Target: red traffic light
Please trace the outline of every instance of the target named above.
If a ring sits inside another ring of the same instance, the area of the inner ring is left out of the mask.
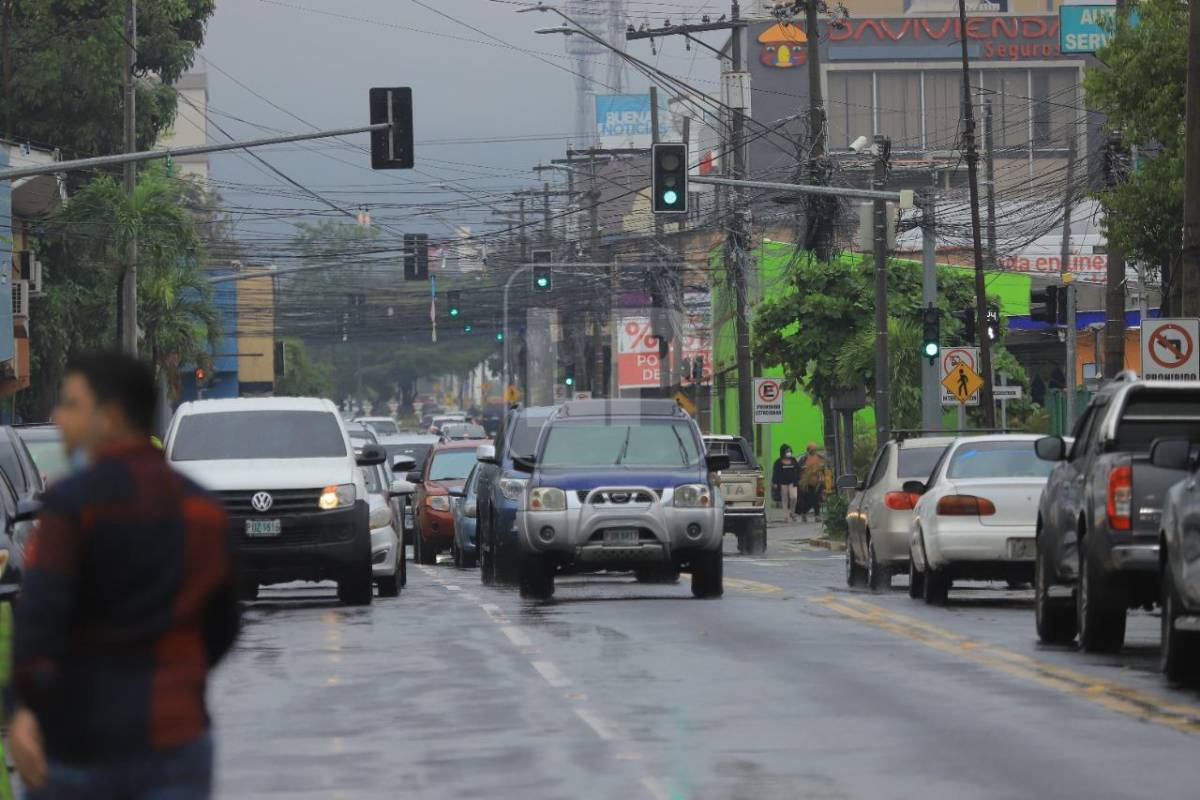
[[[206,375],[205,370],[201,367],[197,367],[195,370],[195,378],[197,382],[201,382],[205,379]]]

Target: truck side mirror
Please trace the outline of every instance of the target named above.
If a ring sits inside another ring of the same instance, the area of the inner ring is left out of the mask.
[[[1191,451],[1191,443],[1186,439],[1159,438],[1152,442],[1149,455],[1151,463],[1157,467],[1174,470],[1188,470],[1192,466]]]
[[[1055,462],[1064,460],[1066,456],[1066,448],[1064,440],[1058,436],[1046,436],[1035,441],[1035,452],[1038,457],[1043,460]]]

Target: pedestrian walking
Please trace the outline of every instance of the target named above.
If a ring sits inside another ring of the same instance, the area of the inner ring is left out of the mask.
[[[772,467],[772,476],[773,490],[777,490],[783,507],[785,511],[785,520],[789,525],[795,521],[795,509],[799,492],[800,470],[800,464],[793,456],[792,448],[788,444],[783,444],[780,449],[780,455]]]
[[[68,363],[54,417],[77,470],[47,491],[38,529],[30,539],[16,620],[12,684],[9,691],[11,753],[31,800],[76,800],[199,800],[211,796],[213,749],[205,698],[208,673],[233,645],[239,626],[234,554],[225,511],[217,501],[169,467],[162,452],[150,442],[157,394],[149,366],[120,354],[94,354]]]
[[[808,522],[808,512],[812,512],[815,521],[820,519],[820,508],[825,481],[826,466],[824,457],[819,451],[814,442],[809,442],[805,454],[800,461],[799,500],[797,509],[802,522]]]

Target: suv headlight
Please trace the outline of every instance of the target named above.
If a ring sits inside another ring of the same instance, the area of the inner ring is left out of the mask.
[[[345,484],[325,487],[318,501],[319,508],[323,510],[330,510],[352,506],[356,498],[356,489],[354,484]]]
[[[688,484],[675,487],[673,498],[673,504],[678,507],[697,508],[706,508],[712,506],[712,500],[710,488],[702,484]]]
[[[534,511],[562,511],[566,509],[566,495],[562,489],[551,487],[539,487],[531,490],[529,497],[529,510]]]
[[[433,510],[442,511],[450,511],[450,500],[448,496],[444,495],[431,495],[426,497],[426,505]]]
[[[527,480],[514,478],[501,478],[499,482],[500,489],[504,497],[509,500],[519,500],[522,496],[525,490],[527,484]]]

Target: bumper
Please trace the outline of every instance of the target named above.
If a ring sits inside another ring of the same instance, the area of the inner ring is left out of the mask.
[[[1158,544],[1129,544],[1127,545],[1116,545],[1111,548],[1111,559],[1113,567],[1118,571],[1139,572],[1157,572],[1160,567],[1160,548]]]
[[[454,536],[454,526],[453,513],[449,511],[439,511],[426,507],[421,509],[418,523],[419,533],[424,543],[448,547]]]
[[[378,578],[389,577],[396,573],[400,549],[398,533],[390,526],[382,528],[372,529],[371,536],[372,571],[374,577]]]
[[[925,531],[924,538],[927,562],[935,569],[962,563],[1023,564],[1031,570],[1036,556],[1034,527],[1028,525],[994,526],[984,527],[977,524],[958,526],[941,524],[936,531]],[[1010,545],[1011,540],[1020,544]]]
[[[568,494],[568,508],[563,511],[518,511],[517,516],[518,541],[522,552],[551,556],[561,563],[584,565],[600,568],[649,563],[671,563],[685,560],[688,552],[720,549],[726,525],[722,508],[680,508],[672,505],[673,492],[669,489],[651,503],[594,504],[581,501],[572,493]],[[605,545],[605,531],[613,529],[638,530],[638,540]],[[640,491],[658,496],[649,489],[638,487],[603,487],[632,493]]]
[[[246,578],[261,583],[276,583],[297,580],[335,580],[349,571],[361,568],[371,560],[372,543],[367,502],[358,500],[351,508],[280,517],[282,531],[278,536],[266,538],[248,537],[245,533],[245,517],[231,518],[231,529],[240,545],[240,567]]]

